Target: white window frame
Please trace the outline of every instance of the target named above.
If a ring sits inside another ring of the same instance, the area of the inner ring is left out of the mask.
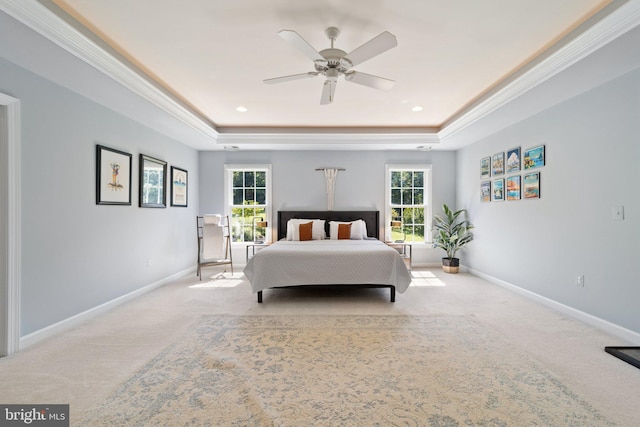
[[[422,171],[424,174],[424,189],[426,194],[424,194],[424,207],[425,209],[424,222],[425,231],[424,236],[424,243],[432,243],[432,237],[431,227],[432,219],[432,164],[387,164],[385,167],[385,220],[384,228],[386,241],[391,241],[392,236],[391,229],[391,171]],[[409,243],[421,243],[419,242],[406,242]]]
[[[233,204],[233,193],[232,189],[233,181],[233,172],[238,171],[266,171],[266,177],[265,219],[268,225],[265,231],[265,243],[272,243],[272,217],[271,213],[272,199],[272,164],[224,164],[224,203],[225,215],[229,215],[230,221],[232,215],[231,208]],[[243,242],[233,242],[233,244],[244,245],[253,243],[250,240]]]

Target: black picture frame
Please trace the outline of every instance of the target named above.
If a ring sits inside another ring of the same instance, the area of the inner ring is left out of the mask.
[[[636,368],[640,368],[640,347],[635,346],[609,346],[605,347],[605,352],[606,352],[636,367]]]
[[[481,184],[481,202],[491,202],[492,197],[491,186],[491,181],[482,181]]]
[[[492,191],[492,202],[500,202],[505,200],[505,179],[503,178],[493,180],[491,187]]]
[[[515,175],[513,176],[507,177],[505,183],[506,189],[505,193],[507,201],[515,201],[521,199],[521,190],[522,192],[521,175]]]
[[[480,165],[481,175],[481,179],[485,179],[491,177],[491,157],[485,157],[480,160],[481,167]]]
[[[535,172],[533,173],[529,173],[524,175],[522,181],[522,196],[526,199],[540,199],[540,186],[540,172]]]
[[[173,207],[188,207],[188,171],[184,169],[173,166],[171,166],[171,201],[170,205]]]
[[[521,154],[521,147],[516,147],[511,149],[507,150],[506,154],[505,165],[505,169],[507,174],[520,172],[521,168],[522,159]]]
[[[132,154],[122,151],[101,145],[96,145],[96,205],[131,205],[132,163]]]
[[[167,162],[140,153],[139,178],[139,206],[145,208],[166,208],[167,176]]]
[[[524,150],[522,160],[525,171],[536,168],[544,167],[546,163],[545,145],[541,145],[533,147]]]
[[[491,176],[493,177],[505,174],[504,162],[505,154],[504,152],[494,154],[491,158]]]

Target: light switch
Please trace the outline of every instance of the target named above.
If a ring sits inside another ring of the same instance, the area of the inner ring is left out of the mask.
[[[614,206],[613,209],[613,215],[612,219],[618,221],[624,220],[624,207],[622,206]]]

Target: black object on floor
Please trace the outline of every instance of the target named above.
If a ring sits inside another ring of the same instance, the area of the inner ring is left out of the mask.
[[[640,347],[617,347],[609,346],[604,348],[606,352],[640,369]]]

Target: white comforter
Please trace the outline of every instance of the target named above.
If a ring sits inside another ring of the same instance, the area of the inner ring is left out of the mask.
[[[279,241],[259,251],[248,261],[243,273],[248,277],[254,293],[272,287],[304,285],[366,284],[375,285],[394,285],[398,292],[405,292],[411,281],[410,274],[405,264],[397,251],[378,240],[314,240],[310,241]]]

